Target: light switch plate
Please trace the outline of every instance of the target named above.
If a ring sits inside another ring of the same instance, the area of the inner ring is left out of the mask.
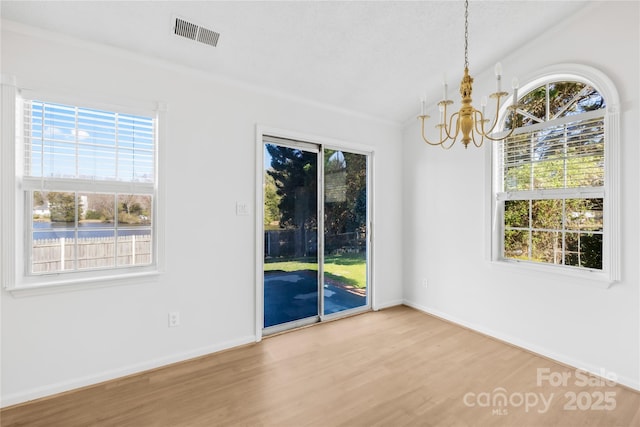
[[[242,202],[238,201],[237,203],[236,201],[236,215],[239,216],[244,216],[249,215],[249,211],[248,204],[247,202]]]

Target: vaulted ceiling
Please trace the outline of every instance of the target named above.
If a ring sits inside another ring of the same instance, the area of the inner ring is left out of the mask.
[[[0,8],[1,18],[140,53],[267,89],[355,111],[401,124],[415,116],[419,109],[419,97],[426,95],[436,101],[440,95],[443,72],[448,76],[450,85],[455,85],[461,76],[464,62],[464,1],[257,1],[3,1]],[[470,1],[469,8],[470,66],[473,74],[489,67],[513,50],[565,19],[589,2],[575,1]],[[176,16],[220,33],[217,47],[211,47],[173,34],[173,23]]]

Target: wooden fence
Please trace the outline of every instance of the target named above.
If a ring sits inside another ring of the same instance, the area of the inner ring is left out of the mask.
[[[131,235],[118,237],[116,253],[116,239],[111,237],[42,239],[33,241],[32,256],[32,272],[37,273],[115,267],[113,266],[141,265],[150,264],[152,260],[152,246],[151,235]]]

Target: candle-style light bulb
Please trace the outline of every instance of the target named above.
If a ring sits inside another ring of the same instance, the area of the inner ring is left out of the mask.
[[[448,87],[446,77],[446,73],[443,73],[443,100],[447,101],[447,91]]]
[[[486,96],[483,96],[481,100],[481,112],[484,120],[486,105],[487,107],[488,100]]]
[[[502,70],[502,66],[500,62],[497,62],[495,66],[494,70],[496,78],[496,85],[497,89],[496,92],[499,93],[501,92],[501,82]]]
[[[519,82],[516,76],[512,79],[513,97],[513,104],[516,105],[518,101],[518,94]]]

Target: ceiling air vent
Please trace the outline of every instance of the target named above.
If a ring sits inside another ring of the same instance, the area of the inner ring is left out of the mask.
[[[175,18],[174,29],[174,34],[196,41],[215,47],[216,47],[220,34],[212,30],[187,21],[180,18]]]

